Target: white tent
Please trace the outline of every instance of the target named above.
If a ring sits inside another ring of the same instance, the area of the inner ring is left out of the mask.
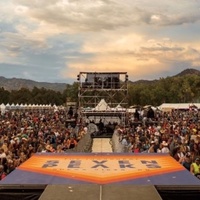
[[[10,104],[8,102],[5,106],[7,107],[4,109],[9,110],[11,108]]]
[[[16,109],[20,109],[20,106],[17,102],[16,107]]]
[[[199,110],[200,108],[200,103],[164,103],[158,107],[160,110],[165,110],[170,109],[168,110],[173,109],[188,109],[192,106],[196,106]]]
[[[1,113],[4,114],[6,109],[5,103],[4,105],[3,102],[0,106]]]
[[[104,99],[101,99],[101,100],[95,108],[94,110],[97,111],[103,111],[110,110],[110,108]]]
[[[119,104],[112,110],[117,111],[126,111],[126,108],[124,108]]]
[[[23,109],[24,108],[24,104],[21,103],[19,106],[20,109]]]

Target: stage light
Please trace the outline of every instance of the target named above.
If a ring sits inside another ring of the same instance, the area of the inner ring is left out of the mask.
[[[127,83],[128,79],[128,75],[126,75],[125,80]]]

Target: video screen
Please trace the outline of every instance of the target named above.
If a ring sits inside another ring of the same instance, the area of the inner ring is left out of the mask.
[[[92,73],[90,74],[88,73],[86,78],[85,81],[85,86],[88,87],[96,88],[101,89],[116,89],[120,88],[120,79],[119,74],[96,74]]]

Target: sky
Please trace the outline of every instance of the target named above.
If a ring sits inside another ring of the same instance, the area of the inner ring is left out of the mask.
[[[127,72],[130,81],[145,80],[152,80],[175,75],[185,69],[191,68],[200,70],[200,0],[86,0],[0,0],[0,75],[9,78],[20,78],[43,82],[72,83],[76,81],[79,72]]]

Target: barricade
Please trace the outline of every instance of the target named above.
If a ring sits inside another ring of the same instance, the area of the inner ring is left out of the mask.
[[[111,140],[113,152],[120,153],[126,152],[125,151],[124,146],[121,144],[119,135],[116,129],[114,132]]]
[[[90,134],[88,132],[87,134],[83,136],[83,137],[74,148],[66,150],[67,153],[74,152],[81,152],[90,153],[92,150],[92,139]]]

